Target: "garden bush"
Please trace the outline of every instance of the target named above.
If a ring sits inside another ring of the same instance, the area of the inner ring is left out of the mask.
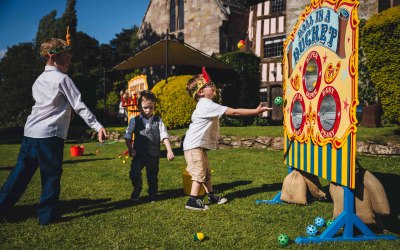
[[[181,128],[189,125],[191,121],[191,116],[196,106],[196,103],[193,98],[190,97],[186,91],[186,85],[188,81],[193,76],[189,75],[182,75],[168,78],[168,83],[163,80],[159,82],[152,88],[152,92],[157,96],[157,101],[158,101],[155,114],[161,117],[166,126],[170,129]]]
[[[400,71],[398,67],[400,64],[400,7],[394,7],[372,16],[366,23],[362,33],[362,46],[367,58],[367,65],[370,72],[371,80],[375,83],[378,94],[383,110],[385,121],[393,123],[400,123]]]

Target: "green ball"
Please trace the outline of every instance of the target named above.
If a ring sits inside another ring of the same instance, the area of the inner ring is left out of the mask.
[[[334,220],[330,219],[327,221],[326,222],[326,227],[328,227],[332,224]]]
[[[278,241],[279,245],[284,246],[286,246],[289,242],[289,237],[285,234],[280,234],[278,237]]]
[[[283,101],[282,97],[279,96],[275,98],[274,103],[275,105],[280,106],[282,105]]]

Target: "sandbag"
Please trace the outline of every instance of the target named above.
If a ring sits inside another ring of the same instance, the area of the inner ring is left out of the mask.
[[[305,172],[302,171],[301,173],[303,176],[309,191],[311,195],[315,198],[319,200],[326,200],[327,198],[326,192],[322,191],[322,187],[319,181],[319,180],[318,176]]]
[[[371,173],[367,170],[365,170],[363,181],[363,183],[366,189],[367,190],[371,200],[373,210],[376,214],[383,215],[389,215],[390,213],[390,206],[383,186],[379,180]]]
[[[370,197],[368,192],[364,186],[360,183],[356,183],[356,188],[354,192],[355,200],[355,210],[357,215],[365,224],[370,225],[376,225],[375,215],[373,211]],[[342,187],[331,182],[329,189],[329,191],[334,202],[333,219],[337,218],[343,210],[344,204],[344,191]]]
[[[303,176],[299,171],[295,170],[294,169],[291,173],[286,176],[283,182],[280,200],[290,203],[300,204],[303,205],[307,204],[307,186]]]

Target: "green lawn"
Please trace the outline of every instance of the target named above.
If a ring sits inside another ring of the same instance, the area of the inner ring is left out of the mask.
[[[395,142],[400,143],[400,126],[396,125],[386,126],[377,128],[357,127],[357,140],[362,141],[373,141],[377,143],[382,143]],[[250,137],[261,136],[259,135],[274,137],[283,136],[283,126],[248,126],[246,127],[220,127],[220,135],[232,135],[244,137]],[[172,135],[176,135],[180,136],[184,135],[187,129],[185,128],[183,129],[178,129],[168,131]],[[114,131],[118,131],[122,133],[125,131],[126,127],[112,127],[111,130]]]
[[[139,203],[131,203],[128,199],[132,190],[128,175],[130,162],[123,164],[118,155],[126,149],[124,143],[107,143],[103,145],[92,141],[68,141],[65,148],[64,170],[62,179],[61,206],[63,214],[63,222],[44,227],[38,226],[36,215],[36,208],[40,193],[40,176],[37,172],[21,200],[0,219],[0,249],[159,249],[274,249],[279,248],[277,238],[280,233],[285,233],[292,239],[306,235],[305,228],[319,215],[329,220],[333,211],[333,204],[328,202],[314,202],[307,206],[289,205],[255,205],[256,199],[271,199],[280,189],[287,170],[282,160],[283,152],[258,149],[228,149],[208,152],[213,171],[213,181],[216,191],[229,199],[229,203],[222,205],[214,205],[207,211],[191,211],[184,208],[187,197],[183,196],[181,173],[185,165],[183,154],[176,149],[176,159],[170,163],[163,157],[160,162],[159,185],[160,201],[153,203],[146,202],[147,195],[144,191]],[[390,233],[400,235],[400,202],[398,198],[400,190],[400,157],[380,157],[359,155],[361,165],[373,172],[383,183],[389,198],[393,215],[384,221]],[[400,249],[400,240],[395,241],[378,241],[351,243],[347,242],[299,246],[292,242],[287,248],[292,249]],[[4,182],[15,163],[19,148],[19,142],[0,143],[0,185]],[[70,144],[85,144],[85,155],[81,157],[71,157],[68,152]],[[193,235],[197,232],[203,232],[207,238],[202,242],[194,242]],[[328,182],[322,179],[323,186],[327,190]]]

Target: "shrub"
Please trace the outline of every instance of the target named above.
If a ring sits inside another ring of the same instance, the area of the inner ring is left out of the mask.
[[[155,114],[160,116],[165,124],[169,129],[181,128],[189,125],[191,121],[191,116],[196,106],[196,103],[193,98],[190,97],[186,91],[186,85],[188,81],[193,76],[189,75],[182,75],[168,78],[168,82],[166,85],[165,80],[160,81],[152,88],[152,92],[157,96],[157,105]]]
[[[367,66],[367,60],[362,46],[361,45],[363,39],[362,34],[362,29],[365,27],[366,20],[361,18],[359,26],[360,31],[359,42],[360,46],[359,47],[359,51],[358,84],[358,98],[360,102],[360,105],[369,105],[378,104],[378,94],[375,85],[371,79],[370,73]]]
[[[362,35],[363,38],[362,45],[367,58],[367,65],[370,71],[371,79],[376,85],[380,101],[382,105],[385,120],[392,123],[400,123],[400,71],[397,66],[400,65],[400,7],[394,7],[372,16],[366,23]]]

